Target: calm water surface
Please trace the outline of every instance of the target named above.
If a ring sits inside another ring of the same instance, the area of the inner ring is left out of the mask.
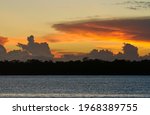
[[[0,76],[0,97],[150,97],[150,76]]]

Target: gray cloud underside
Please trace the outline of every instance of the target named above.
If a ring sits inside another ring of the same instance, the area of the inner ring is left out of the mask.
[[[57,30],[58,31],[68,33],[78,33],[82,32],[82,34],[90,33],[98,35],[105,34],[103,33],[108,34],[114,32],[121,32],[125,34],[126,35],[131,35],[129,36],[131,37],[126,39],[137,40],[146,41],[150,41],[150,17],[145,17],[147,18],[143,18],[125,19],[121,19],[103,20],[93,20],[73,22],[71,24],[70,22],[66,23],[62,23],[53,25],[53,28]]]

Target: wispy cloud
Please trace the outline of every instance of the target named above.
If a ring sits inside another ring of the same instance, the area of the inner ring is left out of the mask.
[[[127,1],[120,3],[122,2],[116,4],[118,5],[122,5],[129,9],[134,10],[145,9],[149,9],[150,7],[150,2],[148,1],[134,0],[130,0],[132,1]]]

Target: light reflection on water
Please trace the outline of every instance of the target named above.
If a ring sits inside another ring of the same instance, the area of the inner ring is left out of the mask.
[[[0,97],[150,97],[150,76],[0,76]]]

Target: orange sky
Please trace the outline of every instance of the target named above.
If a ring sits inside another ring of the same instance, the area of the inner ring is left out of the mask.
[[[108,49],[116,54],[122,50],[123,43],[129,43],[134,45],[138,47],[140,55],[144,55],[150,52],[149,41],[150,43],[150,12],[150,5],[149,0],[138,0],[134,1],[124,0],[85,0],[67,0],[11,0],[0,0],[0,17],[1,15],[0,24],[0,44],[4,45],[8,51],[18,49],[17,43],[21,43],[26,44],[27,42],[26,38],[31,35],[35,35],[35,42],[47,42],[52,51],[57,57],[64,54],[69,53],[73,53],[78,54],[83,53],[87,53],[94,49]]]
[[[150,20],[146,18],[131,18],[127,19],[121,19],[101,20],[91,20],[85,21],[69,22],[57,24],[53,25],[53,29],[57,30],[57,33],[47,35],[42,38],[51,44],[49,45],[53,47],[53,43],[54,45],[55,43],[56,49],[61,49],[63,50],[59,52],[79,52],[86,53],[92,50],[93,49],[109,49],[109,50],[114,52],[115,54],[122,51],[123,42],[124,43],[129,43],[138,47],[140,55],[144,55],[149,53],[150,51],[150,36],[149,31],[150,27],[146,25],[150,25]]]
[[[107,49],[111,51],[116,54],[119,52],[123,51],[122,50],[123,43],[129,43],[138,47],[140,55],[144,55],[149,53],[150,51],[150,47],[149,49],[150,43],[146,41],[142,41],[130,39],[130,37],[131,35],[124,34],[124,33],[119,31],[117,32],[112,32],[110,33],[104,32],[100,35],[95,34],[94,32],[88,33],[89,32],[85,33],[84,31],[79,30],[78,32],[74,33],[66,33],[60,32],[42,37],[37,37],[35,38],[36,42],[47,42],[52,51],[52,53],[56,56],[54,57],[59,57],[63,55],[64,54],[69,53],[67,54],[73,53],[75,54],[86,53],[90,52],[93,49]],[[8,51],[12,50],[13,49],[18,49],[17,44],[18,43],[28,44],[26,38],[21,37],[23,38],[21,38],[8,38],[8,42],[5,45]]]

